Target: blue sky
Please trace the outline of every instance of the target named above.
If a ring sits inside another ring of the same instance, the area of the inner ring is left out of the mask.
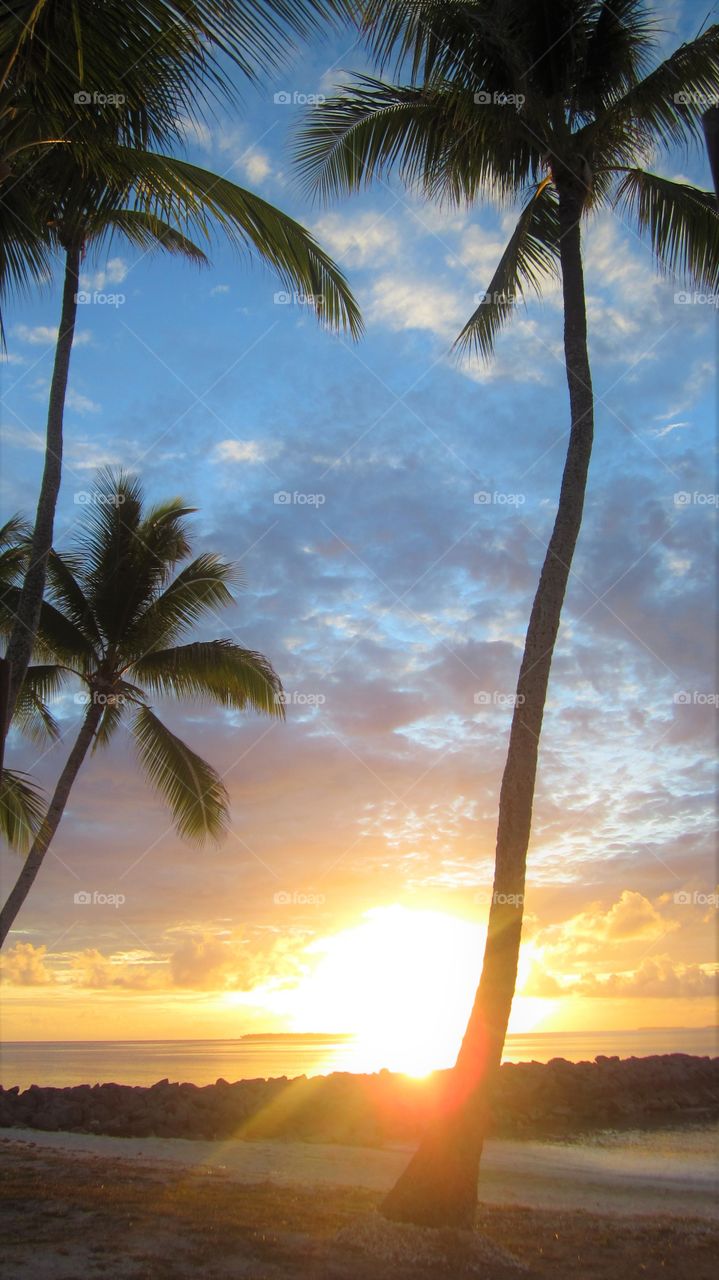
[[[361,51],[342,38],[303,51],[273,85],[245,90],[242,111],[191,131],[190,158],[256,190],[310,227],[347,274],[363,310],[367,333],[359,344],[321,331],[307,305],[275,300],[282,287],[267,270],[217,245],[209,271],[131,252],[122,242],[83,266],[87,293],[118,298],[80,306],[66,421],[66,460],[55,542],[68,545],[98,464],[122,465],[141,474],[151,499],[181,492],[196,508],[196,542],[241,563],[247,584],[236,605],[208,628],[270,655],[291,698],[285,726],[197,709],[168,710],[168,719],[223,771],[233,799],[232,833],[221,849],[196,853],[177,839],[159,802],[142,784],[124,740],[86,766],[47,866],[17,925],[15,950],[6,964],[15,1033],[30,1036],[97,1017],[108,1036],[126,1017],[139,1034],[151,1024],[180,1035],[189,1006],[204,1028],[220,1034],[222,993],[248,993],[239,1029],[278,1024],[271,997],[309,967],[308,948],[386,903],[445,912],[482,924],[491,877],[497,798],[524,630],[556,504],[568,426],[557,284],[514,316],[490,365],[459,364],[447,351],[491,276],[514,219],[507,209],[439,210],[390,182],[326,210],[305,199],[291,169],[290,141],[303,109],[273,97],[328,92],[341,69],[365,69]],[[586,228],[584,242],[597,435],[585,520],[565,607],[545,724],[530,862],[526,936],[538,961],[525,975],[526,998],[538,1001],[536,1026],[701,1023],[711,1019],[713,774],[710,765],[716,715],[713,578],[716,308],[675,300],[681,284],[656,274],[649,249],[619,217],[604,213]],[[2,501],[4,510],[32,512],[39,482],[45,408],[59,298],[57,283],[13,309],[3,383]],[[60,707],[64,739],[39,760],[18,742],[14,758],[52,786],[79,717],[70,695]],[[688,2],[663,7],[667,49],[693,34],[705,14]],[[709,186],[705,159],[697,153],[657,157],[656,171]],[[76,909],[76,889],[120,890],[127,900],[121,911]],[[323,900],[276,905],[276,893]]]

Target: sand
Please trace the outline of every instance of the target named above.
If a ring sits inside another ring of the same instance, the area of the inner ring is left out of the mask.
[[[580,1210],[607,1215],[667,1214],[719,1221],[719,1171],[711,1140],[700,1152],[670,1135],[659,1135],[653,1151],[644,1143],[634,1151],[626,1134],[592,1146],[493,1139],[487,1143],[482,1164],[480,1202],[490,1205],[527,1206],[539,1209]],[[410,1147],[375,1149],[316,1143],[244,1141],[217,1142],[156,1138],[136,1139],[68,1133],[49,1133],[24,1129],[2,1129],[0,1138],[31,1151],[56,1151],[70,1157],[102,1157],[138,1165],[216,1172],[236,1182],[294,1187],[359,1188],[379,1192],[388,1189],[407,1161]]]

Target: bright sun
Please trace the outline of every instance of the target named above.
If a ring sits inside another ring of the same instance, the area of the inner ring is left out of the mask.
[[[350,1032],[355,1037],[346,1069],[354,1071],[376,1071],[384,1067],[416,1076],[453,1064],[469,1014],[482,961],[486,926],[442,912],[410,909],[397,905],[368,910],[361,924],[313,943],[307,952],[313,971],[293,990],[287,1008],[296,1031],[331,1030]],[[530,1020],[520,998],[516,1003],[513,1030],[527,1030]]]

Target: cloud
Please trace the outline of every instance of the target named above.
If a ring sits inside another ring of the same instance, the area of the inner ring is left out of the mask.
[[[412,329],[426,330],[446,341],[456,337],[465,316],[455,288],[428,278],[414,277],[397,273],[385,273],[372,286],[366,311],[368,320],[376,324],[382,324],[395,331]]]
[[[99,269],[94,273],[80,275],[80,283],[83,289],[103,291],[108,284],[117,284],[123,282],[128,273],[129,265],[122,258],[116,257],[109,260],[103,269]]]
[[[90,398],[78,392],[72,388],[68,388],[66,396],[66,406],[82,414],[99,412],[101,406]]]
[[[227,284],[219,284],[210,289],[210,296],[216,296],[229,293],[231,287]]]
[[[55,982],[55,974],[46,966],[45,959],[47,950],[46,946],[35,947],[32,943],[18,943],[9,951],[0,957],[0,973],[3,981],[15,986],[34,986],[49,985]]]
[[[645,958],[635,971],[603,975],[589,974],[569,987],[572,994],[594,997],[618,996],[625,997],[694,999],[719,995],[719,970],[705,968],[697,964],[685,965],[674,962],[668,955]]]
[[[257,149],[250,149],[243,154],[239,162],[242,169],[252,183],[261,185],[271,173],[271,166],[268,156],[263,152]]]
[[[20,324],[13,328],[13,334],[22,341],[32,345],[53,345],[57,342],[58,332],[57,326],[46,326],[42,325],[32,326]],[[75,333],[73,345],[78,346],[87,345],[91,340],[91,333],[87,330]]]
[[[272,442],[256,440],[242,440],[228,439],[217,443],[213,451],[212,460],[216,462],[248,462],[252,464],[261,463],[276,455],[278,448]]]
[[[401,245],[399,227],[389,216],[368,212],[352,218],[336,213],[328,213],[316,223],[313,229],[317,238],[325,249],[348,266],[357,267],[376,266],[397,254]]]

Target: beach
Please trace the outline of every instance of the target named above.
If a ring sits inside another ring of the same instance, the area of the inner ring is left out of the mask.
[[[371,1249],[349,1247],[343,1233],[373,1236],[377,1202],[407,1161],[409,1147],[379,1150],[318,1143],[139,1139],[7,1129],[1,1139],[6,1232],[10,1240],[3,1273],[6,1280],[68,1280],[111,1273],[114,1280],[183,1280],[201,1270],[207,1280],[233,1275],[265,1280],[305,1276],[344,1279],[385,1275]],[[710,1280],[719,1240],[719,1187],[711,1133],[700,1151],[677,1130],[673,1135],[607,1134],[588,1145],[491,1140],[487,1145],[481,1172],[477,1225],[479,1238],[503,1251],[483,1273],[495,1280],[519,1268],[529,1277],[590,1277],[595,1280],[641,1275]],[[459,1240],[451,1271],[442,1262],[406,1268],[401,1260],[390,1269],[397,1275],[478,1274],[476,1260]]]

